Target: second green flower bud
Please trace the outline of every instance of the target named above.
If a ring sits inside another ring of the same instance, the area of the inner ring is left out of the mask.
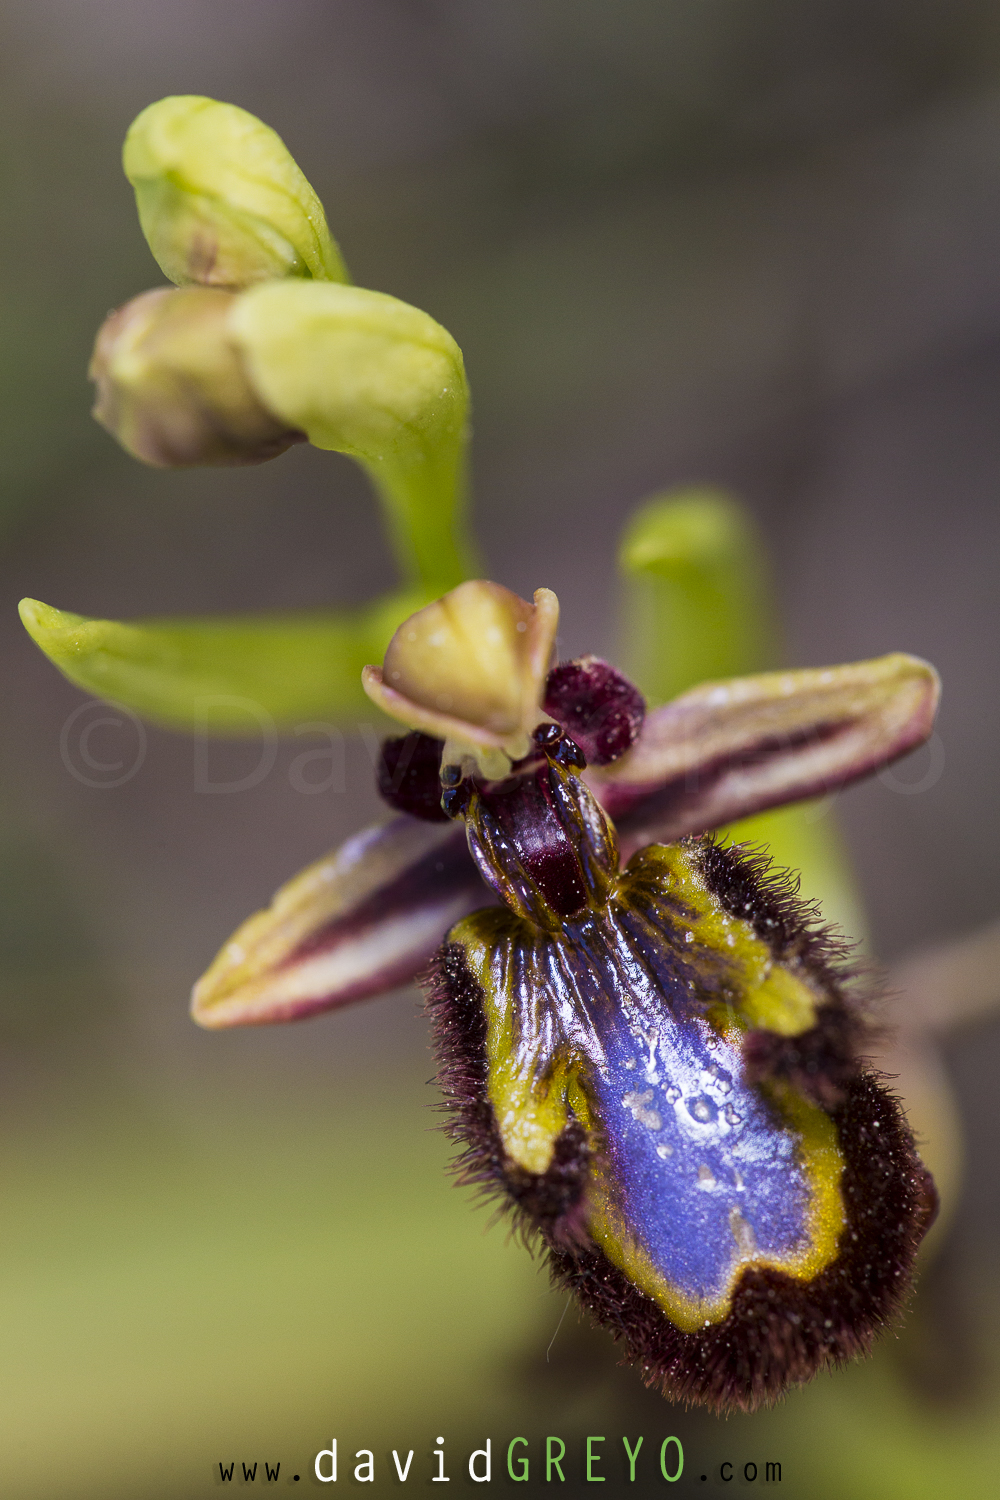
[[[237,296],[222,289],[195,288],[149,290],[110,315],[99,332],[89,372],[98,387],[93,416],[134,456],[157,467],[252,464],[269,460],[305,437],[265,409],[248,379],[243,358],[226,325]]]

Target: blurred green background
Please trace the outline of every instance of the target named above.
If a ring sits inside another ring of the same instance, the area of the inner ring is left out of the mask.
[[[356,1448],[376,1450],[376,1490],[390,1488],[388,1449],[417,1449],[411,1483],[424,1486],[439,1433],[460,1489],[468,1450],[493,1437],[496,1485],[508,1439],[562,1434],[580,1481],[579,1435],[682,1437],[688,1462],[678,1493],[718,1487],[720,1462],[779,1460],[792,1499],[993,1494],[1000,1460],[996,1363],[1000,1027],[983,1022],[946,1048],[968,1139],[966,1191],[899,1339],[888,1337],[871,1363],[816,1382],[772,1413],[722,1422],[666,1405],[549,1291],[536,1263],[447,1182],[418,998],[410,992],[295,1028],[208,1036],[187,1022],[186,992],[232,929],[294,872],[379,812],[365,741],[348,737],[333,789],[309,796],[294,768],[309,739],[283,742],[271,771],[238,793],[205,790],[254,778],[259,746],[191,739],[101,719],[22,634],[13,605],[22,594],[107,618],[360,602],[394,582],[373,503],[348,461],[300,448],[260,470],[162,473],[139,467],[90,421],[85,365],[106,310],[159,281],[119,166],[121,137],[137,110],[165,92],[203,92],[244,105],[278,129],[320,194],[355,280],[426,307],[464,346],[475,405],[475,520],[492,576],[523,593],[552,586],[564,605],[560,653],[615,652],[621,613],[613,556],[628,515],[652,490],[693,481],[727,486],[746,498],[770,546],[788,661],[805,666],[909,649],[942,670],[941,776],[928,776],[928,753],[837,800],[877,955],[886,961],[994,920],[1000,905],[997,798],[1000,506],[1000,11],[982,0],[156,0],[8,0],[0,12],[0,448],[5,736],[0,789],[0,1225],[0,1492],[11,1497],[196,1497],[215,1492],[218,1461],[270,1461],[310,1482],[313,1454],[337,1434],[347,1484]]]

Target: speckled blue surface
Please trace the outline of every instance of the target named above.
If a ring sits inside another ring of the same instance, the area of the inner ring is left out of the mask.
[[[785,1258],[808,1250],[810,1191],[794,1131],[760,1090],[745,1083],[738,1049],[721,1039],[704,1019],[690,1012],[688,969],[662,937],[654,944],[631,923],[592,918],[570,938],[537,944],[532,954],[515,957],[511,977],[526,1012],[534,1013],[526,1035],[548,1036],[547,1049],[560,1034],[588,1059],[583,1075],[606,1146],[608,1185],[613,1203],[661,1275],[685,1298],[713,1301],[725,1293],[735,1265],[758,1254]]]
[[[664,1019],[637,1037],[611,1008],[601,1006],[594,1022],[605,1055],[590,1077],[607,1141],[611,1172],[623,1217],[640,1239],[658,1271],[689,1298],[710,1298],[724,1292],[734,1263],[753,1251],[792,1254],[807,1243],[808,1185],[797,1157],[795,1136],[760,1095],[743,1083],[738,1052],[717,1038],[705,1021]]]

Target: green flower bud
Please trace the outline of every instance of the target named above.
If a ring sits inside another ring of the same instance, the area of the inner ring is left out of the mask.
[[[134,187],[141,226],[156,260],[169,279],[178,285],[197,284],[236,288],[290,276],[337,282],[348,279],[340,254],[327,226],[322,204],[278,135],[253,115],[233,105],[198,96],[170,96],[144,109],[130,127],[123,149],[124,172]]]
[[[257,388],[272,409],[306,432],[313,445],[387,463],[412,446],[426,452],[463,434],[467,398],[462,353],[449,333],[425,312],[385,294],[354,287],[283,282],[259,287],[240,298],[231,318],[232,332],[244,351]]]
[[[110,315],[98,334],[89,372],[98,389],[93,415],[130,453],[149,464],[161,467],[250,464],[267,461],[304,437],[265,410],[249,381],[239,352],[227,332],[227,320],[238,297],[219,288],[160,289],[144,293]]]

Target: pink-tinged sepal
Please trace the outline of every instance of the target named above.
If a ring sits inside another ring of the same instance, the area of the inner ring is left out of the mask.
[[[701,685],[648,715],[633,749],[612,765],[588,773],[588,779],[631,849],[652,841],[668,841],[717,827],[770,807],[833,792],[895,760],[922,743],[931,732],[941,685],[934,669],[918,658],[899,653],[868,661],[831,668],[772,673]]]
[[[269,907],[248,919],[226,944],[192,993],[192,1015],[202,1025],[211,1029],[294,1020],[383,993],[412,981],[425,965],[450,924],[489,900],[467,847],[464,831],[450,824],[434,824],[403,816],[359,833],[331,855],[306,869],[278,892]]]

